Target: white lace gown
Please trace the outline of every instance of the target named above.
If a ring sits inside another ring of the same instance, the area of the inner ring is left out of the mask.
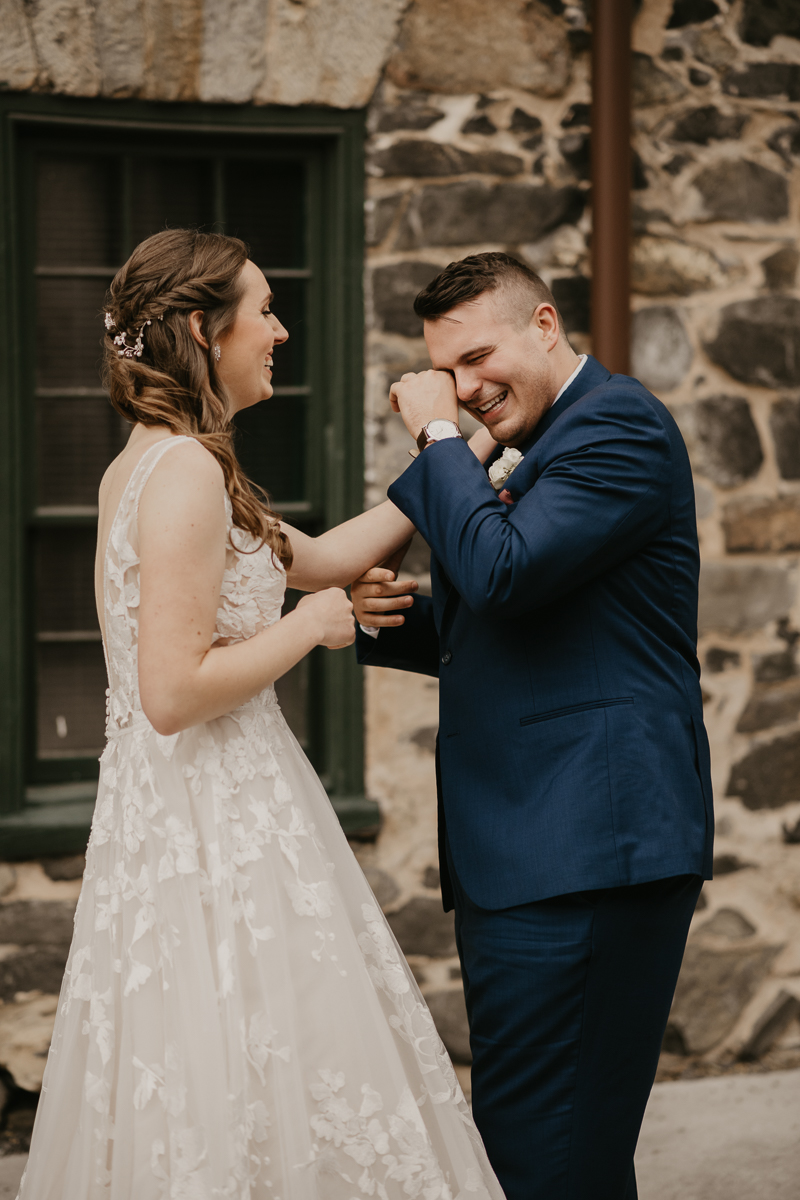
[[[137,513],[140,496],[157,461],[184,438],[175,437],[151,446],[133,472],[112,527],[105,567],[106,654],[110,686],[108,735],[75,930],[20,1200],[354,1200],[366,1196],[386,1200],[503,1200],[457,1080],[418,988],[350,849],[319,781],[283,718],[272,687],[230,714],[166,738],[156,733],[140,708],[137,671],[139,580]],[[286,577],[267,547],[246,555],[229,546],[214,637],[221,645],[245,640],[279,619]],[[233,543],[246,551],[256,543],[235,529]]]

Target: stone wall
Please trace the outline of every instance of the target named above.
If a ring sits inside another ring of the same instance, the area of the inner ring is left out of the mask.
[[[796,650],[800,632],[800,292],[797,288],[800,226],[800,9],[792,0],[767,6],[755,0],[642,0],[634,27],[634,201],[632,370],[674,411],[695,464],[703,568],[700,653],[718,813],[716,879],[704,889],[672,1017],[661,1071],[675,1075],[755,1060],[762,1066],[800,1061],[800,684]],[[407,11],[370,108],[368,227],[367,495],[373,504],[407,463],[408,435],[386,404],[388,385],[404,371],[428,365],[420,324],[411,311],[412,296],[446,263],[473,251],[503,249],[531,264],[553,288],[576,350],[589,350],[589,258],[590,30],[584,6],[502,0],[493,6],[490,41],[472,0],[416,0]],[[437,914],[431,891],[436,860],[432,747],[435,716],[432,682],[374,669],[368,677],[369,781],[387,816],[383,835],[367,857],[385,891],[385,904],[455,1055],[464,1052],[464,1019],[449,923]],[[425,581],[425,547],[415,545],[407,567]]]
[[[671,407],[685,434],[696,472],[703,568],[700,648],[718,813],[716,880],[703,889],[661,1067],[674,1075],[754,1062],[761,1067],[800,1062],[800,599],[800,253],[800,10],[796,0],[640,0],[634,28],[634,126],[633,371]],[[408,436],[386,405],[388,385],[404,371],[429,365],[412,297],[446,262],[475,250],[506,249],[532,265],[552,286],[576,350],[589,350],[590,109],[588,4],[555,0],[493,0],[490,26],[482,0],[0,0],[0,87],[82,95],[246,103],[369,105],[366,400],[367,500],[375,504],[407,462]],[[425,990],[448,1046],[460,1062],[469,1058],[452,923],[439,906],[433,765],[438,685],[421,677],[376,669],[367,672],[368,789],[381,803],[385,825],[377,842],[354,847]],[[0,1043],[16,1043],[19,1076],[33,1086],[65,944],[62,925],[36,905],[72,905],[77,882],[49,879],[37,864],[22,864],[0,887]],[[406,566],[425,583],[426,549],[415,544]]]

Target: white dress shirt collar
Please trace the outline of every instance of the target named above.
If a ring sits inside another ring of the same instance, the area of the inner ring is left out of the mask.
[[[581,354],[576,368],[560,388],[551,406],[555,405],[567,389],[574,381],[584,366],[588,356],[585,354]]]

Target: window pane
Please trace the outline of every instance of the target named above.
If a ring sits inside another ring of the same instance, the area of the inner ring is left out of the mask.
[[[37,504],[45,506],[60,505],[96,505],[99,485],[103,474],[110,462],[125,447],[130,426],[119,417],[105,398],[57,398],[37,400]]]
[[[238,414],[235,420],[237,430],[236,449],[244,470],[251,479],[265,489],[276,503],[306,499],[305,460],[305,427],[306,397],[288,396],[269,399]]]
[[[243,238],[250,246],[252,259],[261,267],[301,268],[306,266],[305,226],[306,222],[305,193],[305,164],[296,162],[233,160],[225,164],[225,198],[226,234]]]
[[[271,307],[289,335],[288,341],[275,347],[274,354],[273,386],[302,385],[307,384],[306,363],[306,310],[308,281],[277,278],[269,282],[275,297]]]
[[[118,161],[107,156],[43,156],[37,162],[37,265],[42,266],[118,266],[120,257],[119,221],[121,212]]]
[[[37,316],[36,329],[37,387],[96,387],[100,386],[101,346],[103,331],[102,314],[105,294],[111,277],[107,280],[91,278],[38,278],[37,283]]]
[[[179,158],[170,159],[138,158],[134,159],[131,188],[132,237],[134,246],[149,236],[166,228],[197,227],[211,224],[214,218],[212,165],[210,161]]]
[[[96,535],[94,528],[53,528],[36,530],[35,535],[36,625],[38,632],[89,631],[98,629],[94,590],[94,566]]]
[[[99,754],[104,744],[106,674],[102,646],[99,641],[88,643],[45,643],[38,646],[38,757],[52,758]]]

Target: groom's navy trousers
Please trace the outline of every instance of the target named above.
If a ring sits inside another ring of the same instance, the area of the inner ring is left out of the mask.
[[[447,909],[455,906],[475,1057],[472,1103],[491,1158],[511,1200],[629,1200],[635,1193],[631,1159],[701,878],[710,878],[713,832],[712,793],[696,651],[699,561],[692,476],[683,440],[668,410],[634,378],[612,376],[592,357],[537,426],[506,486],[513,503],[500,502],[480,464],[463,441],[452,439],[428,446],[388,491],[431,546],[432,598],[418,597],[401,625],[356,638],[359,661],[438,676],[440,688],[440,725],[436,757],[443,898]]]

